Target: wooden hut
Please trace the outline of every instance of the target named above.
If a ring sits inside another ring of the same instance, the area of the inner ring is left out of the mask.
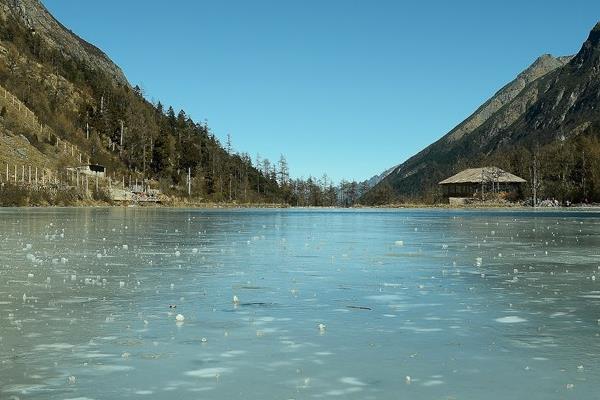
[[[498,193],[502,192],[519,193],[523,184],[527,181],[497,167],[484,167],[480,168],[473,168],[462,171],[438,183],[442,189],[443,196],[450,198],[465,198],[472,197],[481,193]]]
[[[106,169],[104,166],[96,164],[88,164],[78,167],[76,167],[76,171],[77,171],[81,174],[101,177],[105,177],[106,173]]]

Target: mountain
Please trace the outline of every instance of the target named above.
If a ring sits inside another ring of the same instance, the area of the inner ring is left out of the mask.
[[[398,167],[396,166],[389,168],[381,173],[373,176],[371,178],[367,179],[366,180],[359,183],[359,186],[364,187],[369,189],[375,186],[384,179],[392,172]]]
[[[139,87],[130,84],[122,71],[104,52],[76,35],[54,18],[39,0],[0,0],[0,147],[0,165],[18,165],[22,168],[43,169],[45,174],[53,176],[64,185],[70,184],[66,168],[88,162],[106,166],[111,177],[120,180],[127,178],[148,181],[150,185],[175,198],[189,197],[188,188],[194,200],[239,202],[281,202],[286,200],[269,160],[253,162],[248,154],[234,152],[231,143],[221,144],[208,125],[194,121],[184,110],[176,111],[160,102],[153,104],[146,99]],[[188,186],[188,172],[192,177]]]
[[[464,121],[437,141],[400,165],[363,197],[362,201],[366,203],[377,203],[390,201],[425,200],[433,201],[436,196],[437,182],[464,168],[491,160],[511,165],[513,171],[528,174],[524,158],[520,164],[516,158],[536,146],[549,146],[556,142],[573,141],[581,134],[589,138],[596,137],[600,121],[600,110],[597,103],[600,98],[600,22],[593,29],[579,52],[574,56],[556,58],[549,55],[543,55],[511,82],[500,90]]]
[[[0,11],[2,20],[10,23],[9,17],[26,27],[32,32],[43,37],[47,45],[62,52],[66,56],[77,60],[93,68],[101,71],[120,83],[127,83],[127,79],[119,67],[102,51],[79,37],[55,19],[40,1],[36,0],[0,0],[1,7]]]

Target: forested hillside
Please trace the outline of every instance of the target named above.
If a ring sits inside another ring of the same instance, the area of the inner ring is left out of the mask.
[[[284,200],[273,167],[268,160],[252,160],[248,154],[234,152],[230,143],[221,144],[206,124],[193,120],[183,111],[176,111],[159,103],[153,104],[145,99],[139,87],[131,87],[115,65],[98,49],[78,38],[53,19],[38,1],[28,0],[23,2],[4,1],[0,13],[0,84],[22,101],[24,105],[34,113],[40,123],[55,132],[58,138],[73,144],[93,163],[105,165],[113,176],[132,174],[140,180],[144,179],[159,187],[165,193],[183,196],[187,194],[187,172],[191,169],[193,196],[212,201],[275,202]],[[8,130],[4,125],[4,135],[21,134],[43,153],[49,153],[57,141],[57,137],[42,135],[35,129]],[[278,178],[286,180],[286,171],[281,171]]]
[[[501,90],[470,117],[442,138],[399,166],[360,200],[369,204],[383,204],[393,202],[420,201],[434,202],[441,200],[437,182],[465,168],[494,165],[529,180],[524,195],[528,198],[535,187],[539,198],[554,198],[567,202],[600,202],[600,82],[600,23],[591,32],[578,54],[573,57],[559,57],[543,56],[515,80]]]

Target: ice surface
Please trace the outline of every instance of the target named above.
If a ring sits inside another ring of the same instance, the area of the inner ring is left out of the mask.
[[[600,267],[600,218],[596,213],[402,210],[386,211],[237,210],[233,211],[127,209],[61,209],[3,210],[0,232],[0,398],[125,398],[185,399],[346,398],[350,399],[513,398],[544,399],[595,398],[599,386],[593,375],[600,369],[598,339],[600,292],[596,278]]]

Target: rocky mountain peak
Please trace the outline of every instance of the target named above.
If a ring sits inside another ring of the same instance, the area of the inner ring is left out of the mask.
[[[588,40],[589,40],[597,44],[600,39],[600,20],[594,27],[591,32]]]
[[[49,45],[60,50],[65,55],[83,62],[92,68],[102,71],[119,83],[128,84],[125,76],[120,68],[99,49],[76,35],[53,17],[40,0],[0,0],[0,19],[5,20],[9,15],[44,39]]]
[[[600,22],[598,22],[591,31],[587,39],[584,43],[580,51],[578,52],[573,61],[574,65],[578,68],[581,68],[584,64],[589,63],[595,64],[596,66],[600,64]]]

